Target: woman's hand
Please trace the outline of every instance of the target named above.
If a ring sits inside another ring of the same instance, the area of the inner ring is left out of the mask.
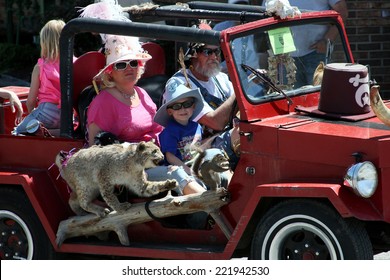
[[[10,99],[9,100],[11,107],[12,113],[15,113],[16,111],[15,125],[17,125],[21,122],[24,111],[21,103],[20,100],[16,94],[12,91],[2,89],[1,92],[1,97],[8,99]]]
[[[23,108],[19,98],[18,97],[13,91],[12,93],[9,100],[11,105],[12,111],[14,114],[16,110],[16,112],[15,125],[17,125],[22,121],[23,111],[24,113]],[[16,106],[16,109],[15,108]]]

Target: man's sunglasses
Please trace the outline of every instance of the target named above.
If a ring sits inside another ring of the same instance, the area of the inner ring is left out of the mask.
[[[199,52],[204,54],[204,55],[208,57],[209,56],[214,53],[215,53],[216,56],[219,56],[221,53],[221,49],[219,48],[212,49],[210,48],[202,48],[204,49],[200,49]]]
[[[124,61],[118,62],[114,64],[114,69],[118,71],[122,71],[126,69],[128,64],[131,68],[136,68],[140,65],[139,64],[138,60],[132,60],[128,61]]]
[[[167,108],[172,109],[176,111],[177,110],[179,110],[183,108],[189,108],[194,104],[194,100],[189,100],[185,101],[181,103],[176,103],[167,107]]]

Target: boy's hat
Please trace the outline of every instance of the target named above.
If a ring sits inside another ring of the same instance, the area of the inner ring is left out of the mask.
[[[143,50],[139,41],[138,37],[123,36],[113,35],[107,35],[107,40],[105,46],[106,65],[93,79],[99,79],[103,73],[107,70],[107,68],[117,62],[127,60],[136,60],[144,62],[144,63],[152,58],[152,56]]]
[[[199,88],[191,89],[187,87],[183,84],[175,80],[173,80],[167,84],[166,89],[166,95],[165,102],[158,110],[154,118],[155,122],[165,127],[166,127],[169,121],[170,117],[167,112],[167,107],[172,104],[179,100],[184,98],[193,97],[195,102],[195,106],[193,114],[190,119],[192,120],[195,117],[203,110],[204,104],[203,98],[200,92]]]

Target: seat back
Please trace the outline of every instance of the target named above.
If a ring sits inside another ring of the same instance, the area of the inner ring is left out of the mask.
[[[144,75],[143,73],[142,78],[146,78],[157,75],[165,75],[166,61],[164,49],[158,44],[153,42],[146,42],[142,44],[142,48],[149,53],[152,57],[152,59],[148,61],[146,65]]]
[[[77,112],[78,110],[80,135],[83,137],[87,136],[86,135],[87,115],[87,111],[90,104],[93,99],[96,95],[96,91],[92,85],[89,85],[81,92],[79,97],[77,110]]]
[[[144,89],[149,95],[157,106],[159,108],[162,104],[162,98],[166,83],[170,77],[166,75],[156,75],[154,76],[145,78],[141,78],[136,85]]]
[[[105,57],[103,53],[96,51],[92,51],[84,54],[77,58],[73,64],[73,75],[74,79],[73,92],[74,92],[73,97],[73,104],[76,111],[78,111],[78,101],[80,94],[84,89],[92,84],[92,80],[95,75],[105,66]]]

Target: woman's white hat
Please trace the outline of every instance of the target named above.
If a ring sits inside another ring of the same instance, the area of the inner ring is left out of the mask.
[[[168,123],[171,116],[168,115],[167,111],[167,107],[172,104],[179,100],[184,98],[193,97],[195,102],[195,106],[193,114],[190,119],[192,120],[194,118],[201,112],[204,106],[204,101],[199,89],[200,88],[191,89],[179,82],[173,79],[172,81],[167,84],[166,89],[166,95],[165,102],[158,110],[154,118],[155,122],[165,127],[166,127]]]
[[[98,80],[102,74],[106,71],[109,66],[119,61],[134,60],[145,62],[151,59],[153,57],[149,54],[142,48],[138,37],[123,36],[113,35],[107,35],[107,39],[105,45],[106,66],[93,78]]]
[[[122,6],[118,4],[118,0],[100,0],[100,2],[95,1],[96,3],[91,4],[79,10],[80,14],[79,17],[88,18],[94,18],[106,20],[111,20],[120,21],[131,22],[126,13],[124,13]],[[107,39],[107,34],[100,33],[103,43],[105,43]]]
[[[131,21],[126,17],[124,12],[122,6],[118,4],[116,0],[101,0],[100,2],[94,3],[87,6],[78,10],[80,13],[79,17],[92,18],[96,18],[101,19],[110,20]]]

